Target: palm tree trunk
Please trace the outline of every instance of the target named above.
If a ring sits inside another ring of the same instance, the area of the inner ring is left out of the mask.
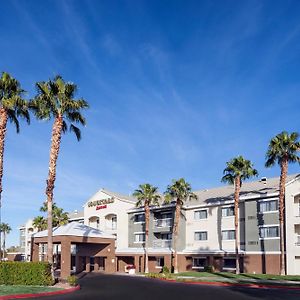
[[[180,212],[181,208],[180,201],[181,200],[177,199],[175,213],[175,220],[173,228],[173,235],[174,245],[173,243],[174,251],[174,273],[177,274],[178,272],[178,264],[177,247],[177,241],[179,229],[180,216]]]
[[[239,274],[240,272],[239,257],[239,241],[240,243],[239,234],[239,196],[240,192],[241,182],[240,176],[237,176],[235,179],[235,184],[234,203],[234,213],[235,233],[235,246],[236,266],[236,274]]]
[[[3,257],[5,258],[6,244],[6,232],[4,229],[3,234]]]
[[[52,275],[54,274],[53,265],[53,240],[52,215],[53,193],[56,176],[56,168],[57,160],[60,148],[61,136],[63,124],[63,120],[61,116],[60,116],[55,119],[52,130],[51,146],[50,153],[49,169],[48,174],[47,185],[46,189],[47,203],[47,207],[48,215],[47,213],[48,234],[47,247],[48,245],[47,254],[48,262],[52,265]]]
[[[288,169],[288,161],[287,159],[283,159],[281,165],[280,185],[279,190],[279,212],[280,232],[280,275],[285,275],[285,246],[284,242],[285,238],[284,225],[284,213],[285,205],[284,201],[285,197],[285,186]]]
[[[1,223],[1,212],[2,202],[1,198],[2,192],[2,187],[3,169],[4,147],[5,141],[5,137],[7,129],[7,125],[8,117],[6,110],[3,108],[1,108],[0,111],[0,225]],[[0,235],[0,260],[1,262],[3,252],[1,252],[1,233]]]
[[[145,273],[149,273],[148,258],[148,247],[149,229],[149,225],[150,211],[148,201],[146,201],[145,204]]]

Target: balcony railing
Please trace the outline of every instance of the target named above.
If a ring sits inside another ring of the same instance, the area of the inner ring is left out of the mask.
[[[154,222],[154,226],[157,227],[168,227],[172,226],[172,219],[170,218],[166,218],[164,219],[156,219]]]
[[[153,243],[153,248],[170,248],[172,244],[172,241],[170,240],[163,240],[157,239],[159,240],[154,240]]]

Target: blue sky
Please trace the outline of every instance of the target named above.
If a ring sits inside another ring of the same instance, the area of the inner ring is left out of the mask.
[[[162,193],[173,178],[185,177],[195,190],[218,186],[227,160],[240,154],[253,161],[261,176],[279,176],[279,168],[264,169],[264,159],[269,139],[283,130],[299,132],[300,76],[300,1],[292,1],[126,1],[19,1],[4,1],[1,5],[0,32],[0,71],[7,71],[17,78],[28,92],[28,98],[35,95],[34,82],[48,79],[58,74],[79,85],[78,95],[89,101],[91,108],[86,113],[87,127],[82,129],[83,139],[79,144],[73,135],[64,135],[58,165],[54,200],[67,211],[81,208],[85,201],[101,187],[127,194],[131,193],[141,183],[149,182],[159,187]],[[6,142],[3,187],[3,220],[14,228],[8,239],[8,245],[18,244],[18,226],[39,213],[38,209],[44,200],[45,183],[48,167],[51,124],[32,120],[31,126],[23,124],[20,135],[9,125]],[[299,166],[290,166],[290,173],[299,172]]]

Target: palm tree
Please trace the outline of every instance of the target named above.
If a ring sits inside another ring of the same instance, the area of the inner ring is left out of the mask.
[[[5,223],[1,223],[0,226],[0,235],[2,232],[3,236],[3,257],[5,257],[5,255],[6,249],[5,251],[6,245],[6,235],[10,233],[12,229],[11,228],[9,225],[10,224]]]
[[[42,216],[38,216],[33,219],[33,227],[37,228],[38,231],[46,230],[47,228],[47,220]]]
[[[158,193],[158,188],[153,186],[149,184],[141,184],[143,185],[139,185],[139,189],[136,189],[133,194],[133,196],[137,198],[138,202],[137,200],[136,206],[139,207],[143,206],[145,210],[145,273],[149,273],[148,262],[148,244],[149,230],[150,208],[151,205],[159,205],[160,194],[159,196]]]
[[[53,201],[52,208],[52,226],[54,227],[61,226],[67,224],[69,219],[68,216],[67,212],[64,212],[62,208],[59,208]],[[44,202],[43,206],[40,209],[41,212],[47,212],[47,202]]]
[[[224,175],[220,181],[234,185],[235,190],[234,195],[234,213],[235,235],[235,243],[236,265],[236,274],[240,274],[239,257],[239,209],[238,211],[239,206],[239,202],[240,190],[243,181],[252,177],[258,175],[257,170],[253,168],[253,165],[250,160],[247,160],[241,156],[237,156],[226,163],[227,165],[223,172]]]
[[[284,251],[285,253],[284,236],[284,213],[285,205],[284,201],[285,197],[285,188],[286,180],[288,172],[288,164],[297,162],[300,163],[300,158],[297,154],[300,149],[299,134],[296,132],[289,133],[284,131],[272,138],[269,144],[268,149],[266,155],[266,160],[265,167],[271,167],[275,165],[276,162],[279,165],[281,170],[279,188],[279,211],[280,233],[280,274],[283,275],[286,273],[285,266],[285,258]]]
[[[174,242],[174,273],[178,273],[178,268],[177,245],[177,241],[179,230],[179,225],[180,219],[181,209],[183,205],[187,200],[196,199],[197,199],[197,196],[193,193],[192,192],[191,185],[187,182],[186,182],[184,178],[181,178],[177,180],[173,180],[171,185],[168,186],[166,191],[165,194],[165,203],[169,203],[173,200],[175,200],[176,204],[175,211],[175,217],[172,234]]]
[[[7,128],[7,122],[9,121],[15,125],[18,134],[20,129],[19,121],[19,117],[26,119],[27,123],[31,122],[30,121],[27,104],[27,102],[22,98],[25,91],[21,87],[20,83],[14,78],[6,72],[2,72],[0,79],[0,224],[1,222],[1,207],[2,203],[1,199],[2,189],[3,167],[4,152],[5,144],[5,140]],[[0,236],[0,246],[1,244],[1,234]]]
[[[79,128],[74,125],[74,123],[78,123],[82,125],[86,124],[85,118],[81,114],[81,110],[88,108],[88,103],[83,99],[74,99],[78,87],[74,84],[69,82],[65,82],[61,76],[57,76],[53,79],[46,82],[40,82],[36,83],[37,95],[30,103],[30,107],[34,113],[37,119],[46,120],[54,119],[51,142],[49,167],[46,190],[47,202],[47,209],[48,215],[47,219],[48,237],[48,249],[47,254],[49,263],[53,266],[53,252],[52,229],[52,209],[54,185],[56,177],[56,168],[60,147],[62,134],[67,132],[68,128],[67,120],[69,123],[70,121],[69,130],[75,133],[78,141],[81,139],[81,132]]]

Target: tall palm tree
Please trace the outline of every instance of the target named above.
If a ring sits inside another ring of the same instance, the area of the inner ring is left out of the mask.
[[[33,219],[33,223],[32,223],[34,228],[37,228],[38,231],[46,230],[47,228],[47,220],[42,216],[38,216]]]
[[[0,226],[0,235],[2,232],[3,236],[3,257],[5,257],[6,247],[6,235],[10,233],[12,229],[11,228],[9,225],[10,224],[5,223],[1,223]]]
[[[285,256],[284,254],[285,250],[284,239],[285,241],[284,232],[284,225],[285,193],[285,188],[286,180],[288,172],[288,167],[289,163],[293,163],[297,162],[300,163],[300,157],[297,155],[300,149],[299,134],[296,132],[289,133],[285,131],[283,131],[271,139],[269,143],[268,149],[266,155],[266,160],[265,167],[272,167],[277,163],[280,167],[281,170],[279,188],[279,211],[280,233],[280,274],[283,275],[286,273],[285,262]]]
[[[236,265],[236,274],[240,274],[239,257],[239,212],[238,207],[239,209],[239,202],[240,190],[243,181],[252,177],[258,175],[257,170],[253,168],[253,165],[250,160],[247,160],[241,156],[237,156],[226,163],[227,167],[226,167],[223,172],[224,175],[220,181],[234,185],[235,190],[234,195],[234,213],[235,235],[235,243]]]
[[[149,184],[141,184],[138,189],[134,190],[133,196],[137,198],[136,207],[140,207],[143,206],[145,210],[145,273],[149,273],[148,260],[148,244],[149,230],[150,208],[151,205],[159,205],[159,199],[161,198],[159,194],[158,193],[158,188],[153,186]]]
[[[175,218],[174,222],[172,235],[174,243],[174,273],[178,273],[178,267],[177,246],[177,242],[179,230],[180,216],[182,207],[187,200],[197,199],[197,197],[192,191],[191,186],[188,182],[187,183],[183,177],[177,180],[173,180],[171,185],[168,186],[165,195],[165,203],[169,203],[175,199],[176,204],[175,211]]]
[[[46,82],[40,82],[36,83],[37,95],[30,103],[30,107],[38,119],[47,120],[53,119],[54,121],[52,129],[52,133],[50,153],[49,167],[46,190],[48,215],[47,219],[48,237],[48,249],[47,251],[48,261],[53,267],[53,252],[52,229],[52,209],[54,185],[56,177],[56,168],[60,147],[62,134],[67,132],[69,123],[69,130],[75,133],[78,141],[81,139],[81,132],[79,128],[74,125],[74,123],[78,123],[82,125],[86,124],[85,118],[81,114],[81,110],[88,108],[88,103],[83,99],[74,99],[77,90],[77,86],[70,82],[65,82],[61,76],[57,76],[53,79]]]
[[[14,78],[6,72],[2,72],[0,79],[0,224],[1,222],[1,209],[2,203],[1,199],[2,189],[3,167],[4,152],[5,144],[5,140],[7,129],[7,122],[9,121],[15,125],[17,133],[20,131],[19,118],[23,118],[29,123],[30,121],[27,103],[28,102],[23,99],[24,91],[21,87],[20,83]],[[1,234],[0,236],[0,246],[1,244]]]

